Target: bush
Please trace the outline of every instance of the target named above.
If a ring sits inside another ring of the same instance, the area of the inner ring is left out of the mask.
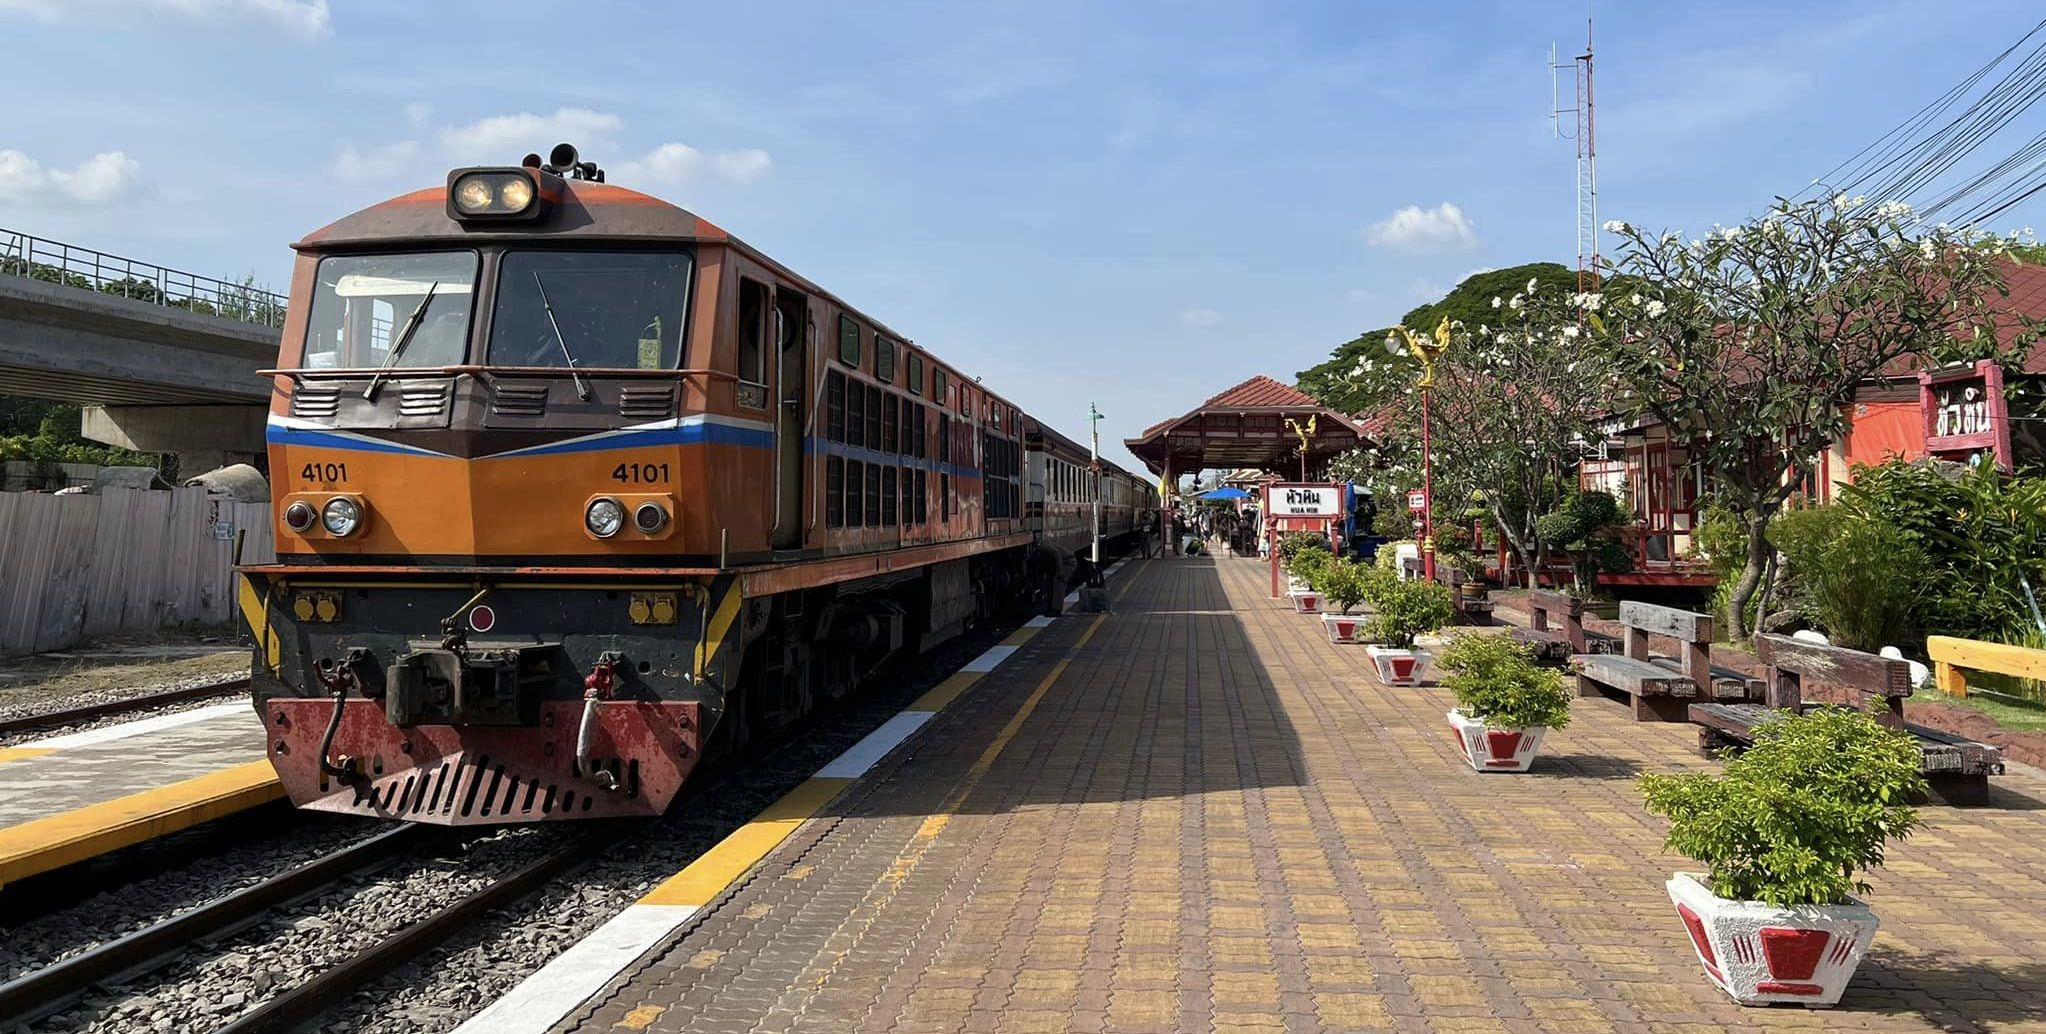
[[[1909,735],[1881,726],[1867,714],[1840,708],[1819,708],[1801,715],[1787,714],[1756,729],[1754,747],[1727,762],[1724,775],[1646,775],[1639,781],[1649,811],[1669,817],[1672,823],[1665,845],[1709,866],[1708,886],[1720,897],[1782,906],[1833,904],[1868,888],[1855,874],[1882,863],[1885,841],[1907,835],[1918,823],[1915,810],[1903,804],[1910,794],[1924,792],[1919,748]]]
[[[1324,546],[1320,548],[1304,548],[1296,550],[1290,559],[1283,559],[1282,565],[1288,574],[1313,586],[1317,575],[1320,570],[1335,560],[1333,554]]]
[[[1396,648],[1411,648],[1417,636],[1439,629],[1450,621],[1453,615],[1450,591],[1439,583],[1420,580],[1403,580],[1391,576],[1372,586],[1375,591],[1370,597],[1376,613],[1369,626],[1369,637]]]
[[[2046,481],[2046,477],[2009,477],[1987,463],[1971,469],[1902,461],[1854,468],[1854,482],[1841,490],[1841,505],[1850,515],[1894,528],[1902,540],[1916,547],[1927,565],[1922,582],[1928,589],[1916,608],[1924,632],[1998,641],[2024,633],[2032,624],[2024,587],[2046,588]]]
[[[1599,491],[1573,493],[1566,497],[1555,510],[1538,518],[1535,525],[1536,535],[1549,546],[1570,552],[1572,558],[1574,589],[1581,596],[1595,585],[1599,572],[1623,572],[1631,568],[1632,556],[1612,533],[1632,521],[1631,513],[1623,509],[1613,495]]]
[[[1927,582],[1927,560],[1919,549],[1896,527],[1863,520],[1846,520],[1831,529],[1831,536],[1800,545],[1798,555],[1786,554],[1794,584],[1803,597],[1805,611],[1839,646],[1871,652],[1914,640],[1922,588]]]
[[[1451,689],[1465,714],[1501,728],[1562,728],[1569,722],[1569,696],[1564,687],[1561,672],[1536,666],[1531,648],[1502,635],[1468,634],[1457,637],[1439,658],[1439,665],[1452,672],[1442,683]]]
[[[1282,535],[1278,540],[1279,556],[1282,565],[1289,568],[1292,561],[1303,551],[1318,551],[1325,554],[1331,553],[1327,538],[1319,533],[1311,532],[1290,532]]]
[[[1311,585],[1324,596],[1327,604],[1336,607],[1338,613],[1348,614],[1355,605],[1365,599],[1367,594],[1367,575],[1374,573],[1369,568],[1345,559],[1332,559],[1313,573]]]

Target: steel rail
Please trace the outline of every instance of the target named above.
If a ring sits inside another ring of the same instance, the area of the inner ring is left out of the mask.
[[[0,734],[5,734],[64,725],[96,718],[247,689],[252,681],[249,677],[244,676],[140,696],[108,701],[60,710],[0,719]]]
[[[627,834],[625,829],[582,835],[493,883],[379,941],[345,961],[324,970],[310,980],[269,999],[220,1028],[214,1034],[283,1034],[302,1025],[355,991],[471,926],[489,911],[539,889],[555,877],[587,859]]]
[[[0,985],[0,1027],[29,1023],[62,1009],[111,976],[131,977],[163,967],[197,941],[223,936],[279,907],[344,878],[366,872],[397,857],[400,852],[444,832],[434,827],[402,826],[317,858],[263,881]]]

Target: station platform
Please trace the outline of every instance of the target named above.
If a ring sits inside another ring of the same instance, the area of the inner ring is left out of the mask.
[[[0,885],[93,857],[283,797],[283,792],[266,758],[264,728],[247,700],[181,711],[0,748]]]
[[[1581,699],[1528,775],[1477,774],[1465,764],[1446,731],[1447,690],[1381,686],[1360,647],[1328,644],[1319,622],[1266,597],[1267,568],[1252,560],[1198,557],[1131,562],[1114,582],[1112,615],[1070,615],[1048,626],[929,720],[920,736],[786,823],[785,839],[679,921],[657,945],[552,1026],[555,1031],[1377,1031],[2046,1030],[2046,776],[2027,768],[1999,778],[1988,808],[1924,808],[1925,828],[1892,851],[1869,896],[1884,926],[1842,1005],[1830,1011],[1736,1008],[1706,981],[1662,884],[1689,861],[1662,852],[1664,824],[1641,808],[1638,773],[1709,769],[1688,726],[1634,723],[1619,703]]]

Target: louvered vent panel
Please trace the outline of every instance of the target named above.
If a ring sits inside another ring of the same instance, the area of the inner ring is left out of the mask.
[[[674,411],[674,390],[670,387],[654,388],[624,388],[621,393],[619,407],[621,415],[629,418],[654,419],[672,416]]]
[[[500,384],[493,393],[492,411],[500,415],[525,416],[539,416],[545,414],[548,391],[547,385],[522,385]]]
[[[408,386],[401,389],[399,402],[401,417],[424,418],[438,417],[445,412],[449,395],[448,384]]]
[[[291,405],[291,414],[296,417],[309,418],[332,418],[337,414],[340,391],[339,386],[314,386],[301,384],[293,393]]]

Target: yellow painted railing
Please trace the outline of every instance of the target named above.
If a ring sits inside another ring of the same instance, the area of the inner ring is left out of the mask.
[[[1944,693],[1954,696],[1967,696],[1966,670],[1983,671],[2036,680],[2046,680],[2046,650],[1945,636],[1928,636],[1927,651],[1933,662],[1935,686]]]

